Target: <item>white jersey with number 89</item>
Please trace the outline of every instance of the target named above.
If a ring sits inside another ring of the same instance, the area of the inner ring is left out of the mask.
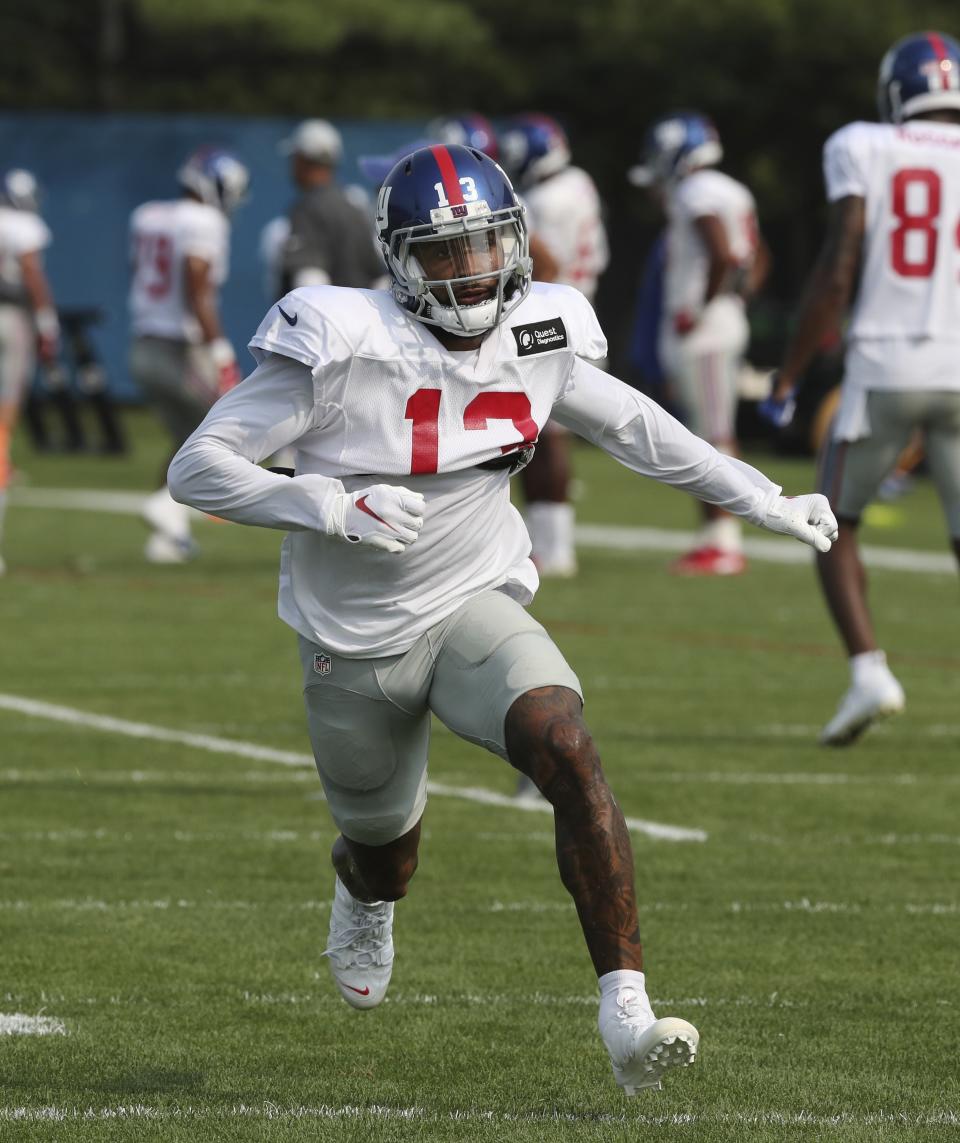
[[[915,120],[899,125],[859,122],[847,125],[829,138],[824,148],[824,172],[828,199],[833,202],[850,195],[865,198],[865,234],[859,287],[851,317],[849,336],[853,339],[917,339],[960,340],[960,125],[926,120]]]

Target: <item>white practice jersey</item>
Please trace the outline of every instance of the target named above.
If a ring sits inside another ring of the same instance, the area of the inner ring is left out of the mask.
[[[960,342],[960,125],[915,119],[901,125],[859,122],[849,124],[830,137],[824,146],[824,172],[828,199],[833,202],[849,195],[865,199],[865,232],[859,286],[851,316],[849,336],[854,339],[933,339]],[[925,383],[922,374],[915,383]]]
[[[707,167],[692,172],[675,183],[670,190],[666,201],[667,225],[664,282],[664,320],[671,323],[674,316],[683,312],[699,315],[703,312],[709,272],[709,254],[696,225],[698,219],[709,216],[717,217],[725,230],[731,253],[743,269],[748,269],[756,255],[758,243],[758,228],[755,202],[751,193],[744,185],[722,172]],[[719,334],[724,320],[739,337],[744,323],[744,304],[740,295],[729,293],[715,297],[700,321],[717,324]]]
[[[526,190],[523,195],[530,231],[543,241],[558,264],[557,282],[575,287],[591,301],[595,295],[599,278],[609,262],[609,252],[599,196],[593,180],[580,168],[570,166]]]
[[[48,226],[36,213],[0,206],[0,305],[5,300],[12,300],[18,297],[22,290],[22,275],[20,259],[24,254],[39,252],[51,244],[52,236]]]
[[[185,198],[179,200],[147,202],[133,212],[130,225],[130,252],[133,271],[129,302],[132,330],[135,336],[148,335],[193,342],[201,341],[201,330],[187,302],[185,283],[185,259],[191,255],[210,263],[213,284],[222,285],[228,275],[229,223],[223,212],[213,206]]]
[[[271,308],[250,344],[259,368],[218,402],[175,458],[168,476],[174,497],[225,519],[289,530],[282,550],[279,604],[280,618],[309,639],[341,655],[362,657],[398,654],[409,648],[421,634],[480,591],[502,587],[524,603],[533,597],[538,581],[523,520],[510,501],[508,470],[477,467],[535,440],[550,416],[599,444],[624,463],[759,520],[778,489],[749,466],[722,456],[639,393],[587,363],[606,354],[606,343],[590,304],[570,287],[535,283],[527,297],[475,352],[450,352],[386,292],[332,287],[299,287]],[[422,493],[426,502],[424,526],[416,541],[398,556],[326,535],[324,524],[336,495],[384,482]],[[291,480],[258,467],[258,463],[292,442],[296,452],[296,476]]]

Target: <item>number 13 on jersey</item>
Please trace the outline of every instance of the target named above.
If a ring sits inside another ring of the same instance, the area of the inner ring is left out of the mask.
[[[533,419],[529,399],[523,391],[487,391],[478,395],[466,406],[463,416],[464,430],[486,430],[490,420],[509,420],[521,435],[520,441],[501,446],[501,453],[506,453],[536,441],[539,428]],[[412,451],[410,471],[412,475],[431,474],[438,472],[439,454],[439,427],[442,390],[434,388],[424,388],[416,391],[407,401],[404,419],[412,421]]]

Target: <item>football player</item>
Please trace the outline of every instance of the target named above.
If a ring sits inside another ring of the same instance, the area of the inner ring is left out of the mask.
[[[356,197],[357,188],[349,189],[340,185],[337,178],[343,147],[340,132],[326,120],[313,119],[302,122],[279,149],[290,157],[290,176],[299,193],[289,212],[289,232],[281,253],[281,274],[284,290],[303,285],[324,284],[355,287],[372,287],[383,277],[383,271],[371,223],[368,200],[359,206]]]
[[[130,252],[132,267],[129,307],[133,339],[130,352],[130,372],[172,437],[174,453],[198,425],[214,401],[238,382],[240,375],[232,346],[224,334],[219,313],[219,290],[228,276],[230,216],[246,195],[249,179],[247,168],[231,152],[206,147],[192,154],[177,172],[183,196],[175,200],[146,202],[135,210],[130,220]],[[173,501],[165,485],[147,499],[142,514],[151,532],[144,551],[149,563],[180,564],[196,555],[188,510]]]
[[[42,252],[51,243],[51,232],[39,214],[39,194],[36,179],[25,169],[12,169],[0,176],[0,543],[11,471],[10,456],[11,439],[25,393],[32,379],[37,357],[47,365],[55,363],[59,348],[59,322],[42,261]],[[0,554],[0,576],[6,568]]]
[[[861,515],[917,428],[923,432],[930,471],[940,495],[954,552],[960,557],[960,250],[960,44],[949,36],[930,31],[905,37],[887,51],[880,68],[878,90],[881,123],[853,122],[833,134],[824,145],[823,162],[830,213],[827,232],[766,410],[780,425],[789,422],[795,388],[825,332],[838,326],[852,299],[840,404],[820,460],[820,486],[836,506],[840,524],[838,544],[830,558],[818,557],[817,566],[827,604],[849,657],[851,684],[819,739],[826,745],[841,746],[854,742],[873,721],[904,709],[904,693],[877,644],[866,594],[866,575],[858,553],[857,530]]]
[[[406,144],[391,154],[365,154],[358,157],[358,166],[365,177],[378,188],[399,159],[419,148],[435,144],[467,146],[481,151],[499,163],[499,144],[495,128],[488,118],[476,112],[465,112],[436,118],[427,125],[422,136]]]
[[[609,252],[600,199],[594,182],[584,170],[573,165],[566,135],[557,121],[539,113],[514,116],[503,132],[501,140],[505,163],[521,194],[528,213],[534,280],[559,282],[577,288],[592,304],[600,276],[608,264]],[[571,473],[569,443],[561,426],[552,422],[545,426],[536,456],[521,476],[526,506],[525,516],[533,547],[531,556],[542,576],[570,577],[576,573],[574,534],[575,515],[569,492]]]
[[[689,429],[725,453],[736,455],[737,380],[750,335],[744,303],[761,285],[769,269],[769,254],[760,236],[753,196],[745,186],[716,168],[724,153],[714,123],[698,112],[676,112],[654,122],[646,137],[641,164],[630,169],[628,178],[635,185],[649,187],[662,204],[667,218],[664,291],[658,347],[669,390]],[[693,549],[672,565],[675,573],[687,575],[731,575],[746,569],[739,522],[716,504],[701,504],[702,524]]]
[[[580,682],[546,632],[525,610],[539,583],[522,517],[510,504],[509,479],[529,458],[550,415],[637,471],[689,490],[766,527],[827,549],[834,520],[822,495],[787,499],[760,472],[718,453],[634,390],[586,362],[606,355],[605,338],[584,295],[565,285],[532,284],[524,213],[502,169],[478,150],[435,144],[401,159],[380,188],[377,225],[393,288],[389,292],[313,286],[295,290],[270,309],[250,343],[257,369],[214,407],[171,464],[169,483],[177,500],[241,523],[284,529],[279,614],[298,634],[310,738],[331,813],[340,832],[331,852],[336,875],[327,954],[342,998],[359,1009],[377,1006],[386,994],[393,963],[392,916],[415,871],[424,808],[431,711],[460,736],[495,753],[532,778],[554,807],[560,874],[576,905],[601,992],[599,1027],[618,1081],[628,1093],[656,1085],[667,1069],[693,1062],[699,1035],[685,1020],[655,1018],[645,992],[629,836],[583,718]],[[259,468],[258,461],[292,442],[298,455],[293,479]]]

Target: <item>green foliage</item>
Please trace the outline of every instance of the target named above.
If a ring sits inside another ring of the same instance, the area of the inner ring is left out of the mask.
[[[960,33],[955,0],[658,0],[612,0],[559,4],[552,0],[488,0],[482,5],[462,0],[44,0],[6,0],[0,13],[0,106],[17,109],[55,108],[369,118],[414,119],[469,108],[497,117],[536,108],[560,117],[570,131],[576,160],[596,177],[614,229],[614,262],[600,293],[601,306],[615,349],[626,325],[640,261],[659,222],[656,211],[624,181],[649,121],[674,107],[698,107],[715,117],[724,140],[727,169],[753,186],[775,258],[770,295],[793,300],[822,233],[823,210],[820,154],[825,137],[850,119],[875,117],[875,76],[882,53],[897,37],[925,26]]]

